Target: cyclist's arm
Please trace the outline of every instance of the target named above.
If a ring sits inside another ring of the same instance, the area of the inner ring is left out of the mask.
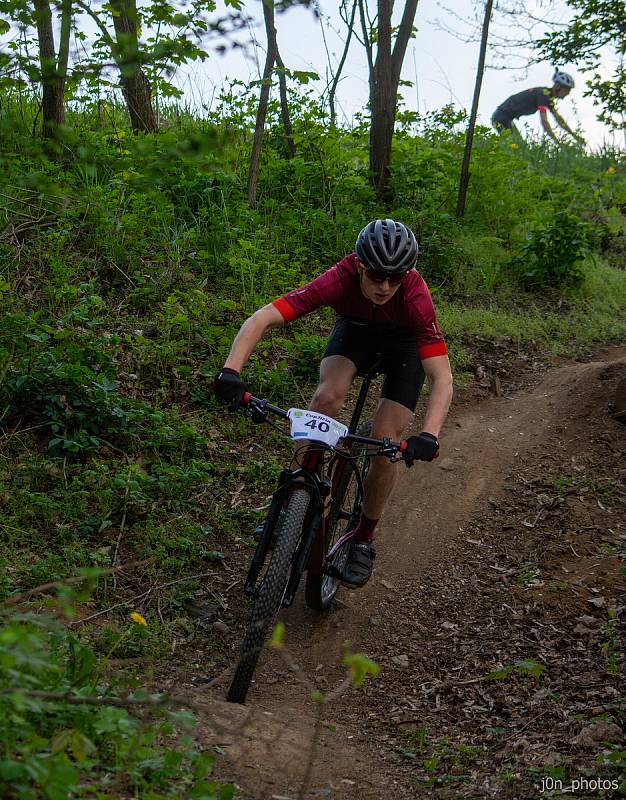
[[[263,335],[270,329],[284,325],[285,321],[278,309],[272,304],[268,304],[257,311],[244,322],[234,340],[228,358],[223,366],[240,372]]]
[[[580,142],[584,144],[584,139],[571,129],[561,115],[555,109],[551,109],[554,117],[558,125],[575,139]]]
[[[552,128],[548,120],[547,113],[547,107],[543,106],[539,108],[540,117],[542,126],[544,130],[548,135],[551,139],[558,143],[559,141]]]
[[[423,359],[422,364],[430,385],[430,393],[422,426],[422,430],[432,434],[438,437],[448,412],[453,393],[453,382],[448,355],[442,355]]]

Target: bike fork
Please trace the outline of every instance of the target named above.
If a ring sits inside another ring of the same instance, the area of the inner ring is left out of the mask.
[[[303,527],[303,537],[295,555],[289,580],[282,604],[283,608],[291,606],[295,597],[299,584],[308,562],[312,547],[322,523],[322,516],[318,509],[311,515],[307,515],[308,520]]]
[[[292,475],[292,471],[288,469],[283,469],[280,474],[277,488],[275,492],[269,507],[262,535],[257,545],[244,585],[244,593],[250,596],[255,596],[256,582],[265,560],[286,496],[289,480]]]

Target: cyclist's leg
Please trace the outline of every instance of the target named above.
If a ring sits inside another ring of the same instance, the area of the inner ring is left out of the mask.
[[[414,336],[411,334],[398,336],[390,340],[385,355],[385,379],[383,383],[380,399],[373,423],[373,437],[380,438],[388,437],[395,441],[400,440],[406,428],[411,422],[425,377]],[[380,518],[386,502],[395,481],[396,465],[383,458],[374,458],[364,486],[363,514],[372,521]]]
[[[371,458],[369,471],[364,481],[364,496],[359,520],[354,530],[345,565],[342,571],[342,582],[349,588],[358,588],[364,585],[371,577],[376,550],[373,544],[374,532],[395,482],[397,465],[384,458]],[[379,402],[373,421],[372,436],[378,439],[387,437],[395,441],[401,439],[403,431],[410,423],[413,417],[413,411],[400,403],[393,400],[382,398]]]
[[[424,373],[414,335],[390,338],[385,349],[385,378],[379,403],[374,417],[372,437],[379,438],[401,439],[404,431],[411,421],[424,379]],[[370,579],[376,551],[373,545],[374,531],[394,484],[396,476],[396,465],[383,458],[372,458],[369,471],[364,482],[364,496],[360,518],[354,530],[345,566],[342,572],[343,583],[352,589],[362,586]]]
[[[364,483],[364,498],[362,506],[362,512],[369,520],[378,520],[381,516],[396,479],[397,465],[386,458],[372,458],[369,471]],[[393,400],[383,398],[379,402],[373,422],[372,438],[381,439],[387,437],[398,442],[413,418],[413,412],[405,406]]]
[[[320,367],[320,383],[310,404],[311,409],[334,417],[339,411],[346,397],[350,387],[357,373],[377,360],[380,338],[374,329],[360,322],[339,316],[336,321],[330,336]]]
[[[371,351],[376,339],[369,328],[364,325],[340,316],[336,321],[330,336],[320,367],[320,382],[310,404],[310,409],[334,417],[342,406],[353,380],[359,369],[376,356]]]
[[[338,413],[342,406],[352,383],[357,372],[357,368],[353,361],[342,355],[330,355],[322,359],[320,366],[320,381],[311,401],[309,408],[332,417]]]

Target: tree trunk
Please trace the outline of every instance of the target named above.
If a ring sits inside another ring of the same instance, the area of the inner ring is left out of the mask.
[[[72,6],[72,0],[62,0],[60,5],[61,9],[61,22],[57,72],[63,82],[64,87],[67,77],[67,72],[69,57],[72,16],[73,9]]]
[[[354,0],[349,22],[346,15],[346,20],[348,27],[348,31],[343,53],[333,79],[329,95],[330,124],[333,128],[336,124],[335,96],[337,88],[344,65],[346,60],[353,31],[358,0]]]
[[[361,0],[360,5],[361,18],[368,54],[368,60],[370,75],[370,102],[371,120],[369,158],[373,182],[378,199],[386,205],[391,201],[390,180],[390,170],[391,152],[397,106],[397,94],[404,57],[411,33],[417,6],[417,0],[407,0],[392,52],[392,31],[391,20],[393,8],[393,0],[378,0],[378,26],[376,58],[373,62],[369,41],[363,3]]]
[[[466,138],[460,178],[458,199],[456,213],[457,218],[463,218],[465,211],[466,196],[469,182],[469,170],[475,125],[476,121],[484,68],[489,27],[492,10],[493,0],[486,0],[478,65],[472,106]]]
[[[287,146],[287,152],[290,159],[294,157],[296,153],[296,147],[294,142],[287,97],[287,91],[284,64],[278,50],[277,42],[275,43],[276,51],[276,63],[279,68],[279,90],[281,106],[281,114],[285,131]],[[274,35],[276,35],[275,28]]]
[[[53,31],[52,16],[49,0],[34,0],[35,12],[39,49],[42,91],[42,113],[43,125],[42,130],[44,138],[51,139],[57,137],[59,126],[65,122],[64,107],[64,80],[57,71],[56,56]]]
[[[271,78],[277,54],[276,49],[276,36],[268,36],[267,49],[258,109],[256,118],[252,149],[248,174],[248,205],[250,209],[256,207],[256,194],[258,181],[260,158],[271,83]],[[269,31],[274,29],[274,0],[263,0],[263,7],[266,29]]]
[[[121,77],[122,91],[129,113],[133,130],[152,133],[157,130],[156,117],[152,105],[151,85],[143,71],[139,69],[131,75]]]
[[[156,118],[152,104],[152,96],[150,83],[141,66],[141,56],[138,37],[138,18],[135,0],[112,0],[113,21],[116,37],[116,50],[114,56],[121,73],[120,81],[124,98],[129,112],[133,131],[153,132],[157,130]]]

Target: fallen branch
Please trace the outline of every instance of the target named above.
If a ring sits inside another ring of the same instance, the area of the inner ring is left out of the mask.
[[[510,735],[510,738],[513,738],[517,736],[532,725],[552,709],[549,707],[537,715],[521,728]]]
[[[142,698],[130,696],[124,697],[119,697],[103,695],[99,696],[82,696],[69,693],[24,689],[17,687],[0,689],[0,695],[18,694],[22,696],[35,698],[51,702],[60,702],[73,705],[108,706],[127,708],[146,706],[158,708],[167,705],[192,708],[196,710],[204,710],[205,704],[200,703],[192,697],[184,695],[149,695]]]
[[[48,194],[39,190],[36,190],[21,186],[7,185],[7,189],[14,189],[23,193],[35,194],[39,197],[44,197],[48,200],[60,204],[67,202],[68,198],[66,194],[62,199],[54,195]]]
[[[105,575],[152,563],[153,559],[149,559],[141,561],[131,562],[127,564],[109,568],[104,568],[91,575],[86,575],[76,576],[40,585],[30,589],[17,595],[14,595],[0,602],[0,606],[13,606],[34,596],[47,593],[51,590],[65,586],[78,584],[85,581]]]
[[[174,696],[148,696],[144,698],[103,696],[81,696],[68,693],[23,689],[18,687],[0,689],[0,695],[6,695],[16,693],[26,697],[31,697],[53,702],[62,702],[74,705],[86,705],[128,707],[143,705],[156,706],[161,706],[167,703],[182,705],[186,705],[192,701],[188,698],[181,699]]]
[[[15,436],[21,435],[23,433],[34,430],[49,426],[50,424],[49,422],[45,422],[37,425],[26,428],[21,429],[17,428],[10,432],[5,433],[0,437],[0,441],[8,440]]]
[[[188,576],[151,587],[150,589],[125,601],[120,602],[100,611],[94,613],[81,619],[70,622],[70,626],[80,625],[90,620],[105,614],[109,613],[117,608],[135,604],[136,601],[143,599],[153,592],[179,583],[198,578],[205,577],[215,574],[213,571]]]

